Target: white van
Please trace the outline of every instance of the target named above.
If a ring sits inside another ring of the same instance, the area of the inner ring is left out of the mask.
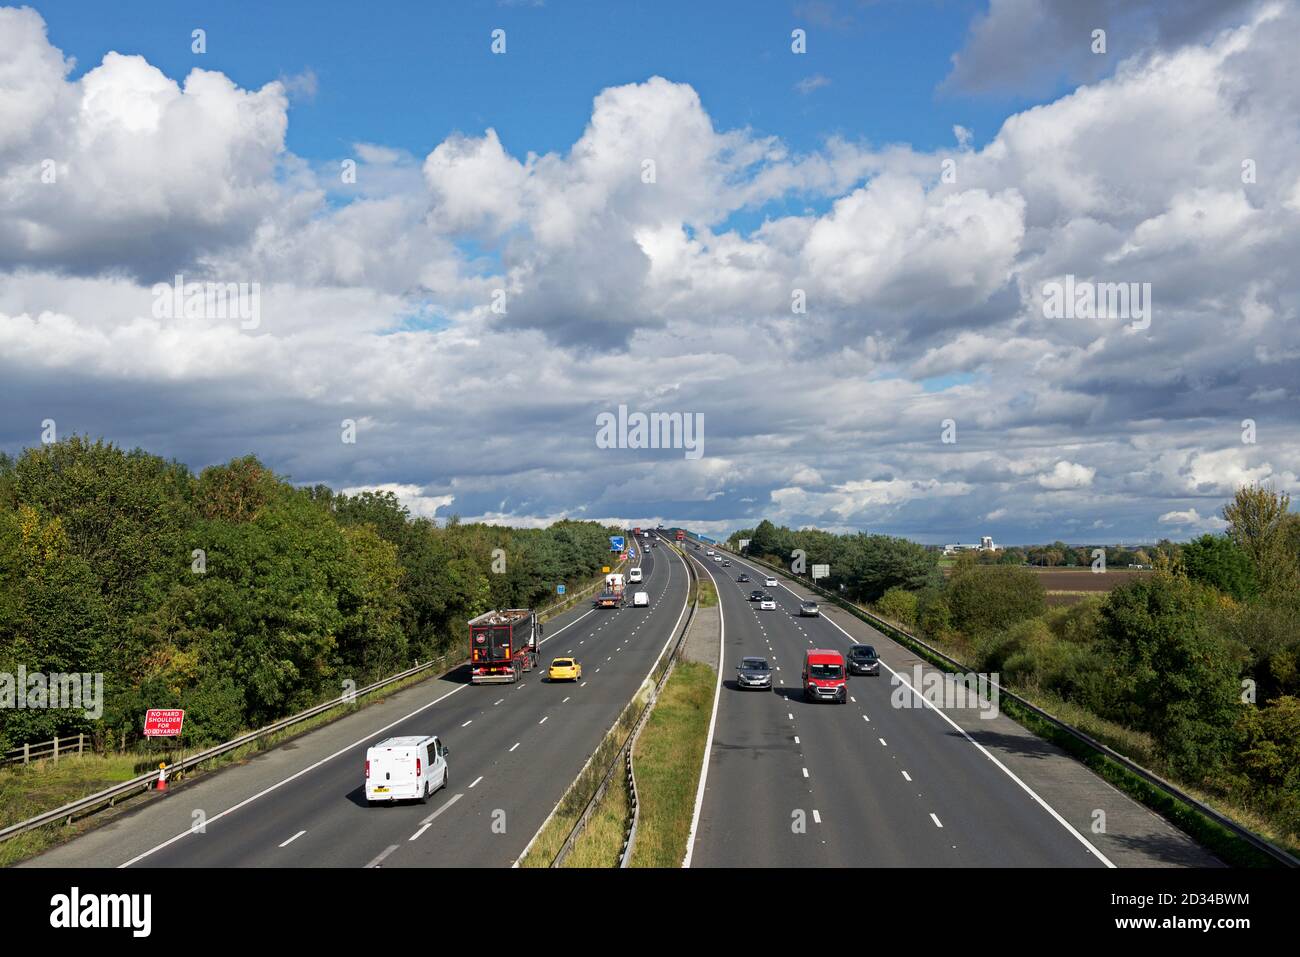
[[[415,800],[426,802],[431,793],[448,785],[448,770],[446,758],[449,751],[437,736],[404,736],[385,739],[367,750],[365,770],[365,795],[368,802],[374,804],[382,801]]]
[[[639,566],[629,569],[628,578],[629,583],[641,583],[643,579],[642,574],[642,570]]]
[[[649,603],[649,599],[648,592],[644,591],[638,591],[634,593],[633,600],[634,607],[648,607]]]

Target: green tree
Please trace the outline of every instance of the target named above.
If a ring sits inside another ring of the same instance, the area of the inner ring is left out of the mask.
[[[1006,566],[959,565],[954,568],[945,588],[945,600],[951,611],[953,625],[967,635],[976,636],[1003,630],[1022,620],[1041,616],[1046,610],[1045,591],[1038,576],[1029,569]]]
[[[1186,575],[1192,580],[1205,583],[1238,600],[1243,600],[1257,593],[1258,587],[1254,572],[1254,565],[1244,551],[1230,537],[1206,534],[1182,546],[1182,566]]]
[[[1110,665],[1108,677],[1115,690],[1111,704],[1119,713],[1110,715],[1153,736],[1162,755],[1181,774],[1199,782],[1221,765],[1230,749],[1230,733],[1238,712],[1240,660],[1210,624],[1214,593],[1184,578],[1161,573],[1113,589],[1102,606],[1098,630]]]
[[[918,593],[895,586],[889,589],[884,593],[876,604],[881,614],[909,628],[913,627],[917,624]]]
[[[1223,508],[1223,516],[1228,522],[1227,534],[1240,548],[1254,565],[1255,577],[1264,592],[1283,588],[1293,590],[1297,587],[1299,561],[1294,551],[1288,551],[1291,525],[1288,516],[1290,501],[1289,494],[1260,485],[1238,487],[1232,501]]]

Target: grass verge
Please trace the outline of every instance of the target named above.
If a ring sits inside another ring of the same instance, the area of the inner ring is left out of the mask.
[[[684,857],[717,681],[717,672],[704,663],[680,661],[669,678],[638,740],[634,754],[634,762],[640,806],[637,837],[630,865],[636,867],[679,867]]]
[[[617,868],[630,808],[629,796],[623,782],[623,774],[621,768],[614,776],[583,831],[578,837],[572,850],[561,866],[567,868]]]
[[[653,688],[653,683],[649,681],[643,683],[631,702],[627,705],[568,789],[519,862],[519,867],[549,867],[563,846],[569,835],[604,779],[610,764],[630,733]],[[615,772],[607,792],[622,789],[621,766]],[[621,826],[614,854],[616,858],[621,846]]]

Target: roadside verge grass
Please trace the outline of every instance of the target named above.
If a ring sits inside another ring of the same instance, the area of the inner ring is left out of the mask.
[[[640,803],[637,838],[630,867],[679,867],[684,857],[716,686],[717,672],[705,663],[680,661],[665,685],[634,750],[634,766]]]

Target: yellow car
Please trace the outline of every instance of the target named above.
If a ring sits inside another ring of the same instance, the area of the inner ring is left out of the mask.
[[[548,681],[567,680],[577,681],[582,677],[582,665],[572,658],[565,657],[553,659],[547,674]]]

